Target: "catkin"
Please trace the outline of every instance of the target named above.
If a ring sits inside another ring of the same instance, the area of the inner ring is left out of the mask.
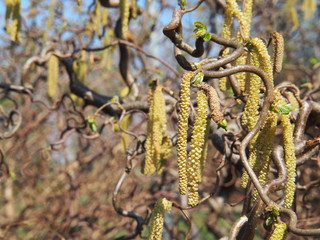
[[[154,115],[154,109],[153,92],[150,88],[148,97],[149,105],[148,121],[147,132],[148,134],[145,145],[146,150],[145,157],[142,168],[142,173],[146,175],[149,174],[153,174],[156,170],[153,160],[154,152],[153,143],[152,145],[153,135]]]
[[[59,60],[55,55],[51,55],[48,61],[48,71],[47,80],[48,92],[48,96],[52,98],[55,96],[57,88],[58,83],[59,67]]]
[[[199,178],[199,182],[202,182],[203,176],[203,170],[206,163],[208,147],[208,139],[210,128],[210,123],[211,119],[209,118],[207,118],[206,128],[204,140],[204,146],[201,155],[200,161]]]
[[[132,0],[131,8],[132,12],[132,18],[135,19],[136,19],[138,12],[137,0]]]
[[[259,96],[261,84],[261,78],[255,74],[249,74],[249,78],[248,80],[246,92],[247,92],[248,96],[247,102],[245,106],[244,111],[242,118],[242,125],[250,130],[254,127],[258,119],[259,100]],[[255,66],[260,67],[266,72],[271,80],[273,79],[273,72],[270,57],[264,44],[261,39],[253,38],[250,43],[252,46],[251,58],[250,60],[251,64]]]
[[[302,9],[304,13],[304,20],[308,20],[309,18],[313,16],[316,11],[317,7],[317,0],[304,0],[302,5]]]
[[[285,223],[275,223],[274,225],[274,229],[272,234],[270,238],[268,239],[271,240],[285,240],[287,235],[287,224]]]
[[[94,27],[95,31],[99,37],[101,34],[100,26],[102,21],[101,12],[101,5],[100,1],[96,1],[95,11],[94,13],[95,17],[94,22]]]
[[[271,62],[271,59],[266,46],[263,41],[259,38],[252,38],[250,42],[250,44],[253,46],[254,52],[256,48],[256,50],[258,54],[258,58],[260,67],[267,73],[268,76],[272,81],[273,77],[273,70]]]
[[[267,127],[263,134],[262,131],[259,135],[260,140],[258,142],[258,136],[254,137],[250,142],[249,146],[250,152],[248,161],[251,167],[255,167],[256,170],[261,171],[260,181],[264,182],[266,177],[270,159],[269,158],[271,145],[272,143],[269,138],[269,141],[265,141],[264,135],[269,135],[270,138],[272,138],[274,134],[275,128],[275,121],[271,119],[277,115],[269,113],[268,117],[270,122],[268,124],[272,123],[272,127],[268,128]],[[258,120],[259,112],[259,98],[261,83],[260,77],[255,74],[248,74],[247,87],[246,91],[248,95],[247,101],[244,110],[242,117],[242,125],[250,131],[256,124]],[[250,42],[252,49],[250,55],[250,60],[251,64],[255,66],[260,67],[266,72],[271,80],[273,79],[273,71],[269,54],[265,45],[260,38],[253,38]],[[241,186],[246,188],[249,178],[247,172],[244,172],[241,179]],[[257,159],[260,152],[264,153],[263,161],[257,164]]]
[[[108,8],[103,8],[102,13],[102,23],[103,27],[106,27],[108,23],[108,16],[109,12],[108,14]]]
[[[88,66],[87,65],[87,52],[85,51],[81,51],[81,53],[80,58],[76,61],[74,62],[73,67],[74,70],[78,79],[82,82],[84,82],[86,81],[87,71]]]
[[[295,8],[295,6],[297,2],[297,0],[287,0],[285,5],[284,7],[286,15],[290,18],[291,18],[292,25],[293,25],[291,30],[294,31],[299,27],[299,21],[298,14]]]
[[[162,238],[162,233],[163,229],[164,219],[165,212],[167,212],[171,210],[172,206],[172,202],[169,201],[165,198],[160,198],[156,203],[152,212],[150,223],[149,222],[150,233],[148,237],[148,240],[161,240]]]
[[[20,31],[21,25],[20,2],[20,0],[6,0],[6,14],[5,12],[6,30],[9,35],[10,33],[11,41],[17,42],[16,41],[21,41],[21,35]]]
[[[148,134],[146,142],[146,155],[144,164],[143,169],[143,174],[153,174],[156,170],[159,174],[162,172],[165,159],[168,157],[171,150],[171,140],[166,133],[166,128],[167,124],[165,106],[165,102],[161,86],[157,85],[154,90],[151,90],[150,96],[150,105],[148,119]]]
[[[224,115],[222,111],[221,110],[220,103],[216,90],[211,86],[206,83],[203,82],[200,84],[196,86],[198,87],[205,92],[209,100],[209,106],[211,113],[211,118],[219,125],[224,119]]]
[[[188,121],[190,102],[190,87],[191,81],[194,76],[194,72],[186,72],[182,77],[180,88],[180,98],[179,103],[180,107],[178,125],[178,131],[177,146],[178,158],[179,180],[179,190],[181,195],[186,195],[187,189],[187,139]]]
[[[290,208],[294,199],[295,188],[296,166],[296,159],[294,149],[293,128],[293,126],[290,121],[290,116],[288,115],[282,114],[281,117],[281,124],[283,127],[283,136],[285,155],[285,161],[288,174],[287,181],[285,185],[285,197],[284,201],[285,201],[284,205],[286,208]]]
[[[188,203],[190,206],[194,206],[198,204],[199,199],[198,192],[198,184],[200,176],[199,177],[200,167],[200,163],[205,142],[205,136],[207,120],[208,109],[208,104],[206,95],[203,90],[199,90],[197,94],[197,99],[198,105],[197,112],[193,129],[192,133],[191,144],[191,150],[188,156],[187,172],[188,178]]]
[[[283,56],[284,50],[284,42],[283,37],[280,33],[276,32],[274,32],[271,34],[272,38],[272,43],[274,48],[273,51],[273,55],[272,59],[273,61],[273,74],[278,73],[280,73],[282,69]]]
[[[120,0],[120,8],[121,26],[121,34],[123,39],[127,39],[128,27],[130,11],[130,0]]]
[[[243,13],[245,20],[246,23],[245,26],[242,26],[243,30],[243,37],[246,39],[248,39],[250,36],[251,27],[252,13],[253,0],[245,0],[244,2]]]
[[[257,172],[258,178],[260,183],[263,184],[266,182],[269,171],[270,159],[271,154],[273,149],[274,139],[277,123],[277,114],[273,112],[269,112],[264,126],[252,146],[250,150],[249,161],[250,166]],[[241,183],[244,188],[247,184],[247,177],[243,177]],[[257,191],[254,191],[253,195],[253,199],[256,200],[257,198]]]

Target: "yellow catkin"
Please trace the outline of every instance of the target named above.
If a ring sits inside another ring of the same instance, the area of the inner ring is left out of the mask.
[[[108,8],[103,8],[102,13],[102,23],[103,27],[106,27],[108,23],[108,17],[109,13],[108,12]]]
[[[129,137],[130,137],[127,133],[123,132],[121,132],[121,141],[123,148],[123,152],[126,152],[128,145],[129,141]],[[132,114],[128,114],[124,116],[121,122],[121,127],[123,130],[127,130],[129,127],[131,115]]]
[[[20,41],[21,39],[21,35],[20,31],[21,25],[20,2],[20,0],[6,0],[6,15],[5,13],[6,29],[7,33],[10,34],[11,40],[12,41]]]
[[[243,31],[243,36],[245,39],[245,40],[249,38],[250,36],[251,27],[252,13],[253,0],[245,0],[243,6],[243,13],[245,21],[245,25],[243,27],[242,25]]]
[[[285,13],[291,20],[292,24],[292,29],[290,30],[295,31],[299,26],[299,21],[297,11],[295,8],[295,6],[297,2],[297,0],[287,0],[285,6],[284,5]]]
[[[259,111],[258,113],[259,105],[259,97],[261,82],[261,78],[254,74],[249,74],[248,77],[247,89],[246,89],[248,96],[247,103],[246,103],[242,117],[242,125],[250,131],[256,124],[258,119]],[[250,42],[252,47],[250,59],[251,64],[255,66],[261,67],[268,75],[271,81],[273,81],[273,69],[271,63],[270,57],[268,53],[265,45],[260,38],[252,38]],[[248,161],[251,167],[256,166],[257,156],[257,147],[255,146],[257,138],[257,136],[251,140],[249,145],[250,153]],[[249,179],[248,174],[244,172],[241,179],[241,186],[246,187]],[[268,161],[269,158],[259,166],[265,166],[264,169],[266,169],[269,165]],[[262,174],[260,181],[265,177]],[[270,113],[269,116],[273,114]]]
[[[121,25],[121,34],[123,39],[127,39],[128,27],[130,11],[130,0],[120,0],[120,7]]]
[[[283,37],[280,33],[276,32],[274,32],[271,34],[272,38],[273,52],[273,58],[272,56],[273,64],[273,73],[280,73],[282,69],[283,56],[284,52],[284,42]]]
[[[156,203],[152,212],[152,213],[149,225],[150,232],[148,238],[148,240],[161,240],[162,238],[163,227],[164,221],[165,212],[167,212],[171,210],[172,206],[172,202],[169,201],[165,198],[160,198]]]
[[[246,93],[248,94],[247,102],[246,103],[242,117],[242,125],[250,130],[254,127],[258,119],[259,97],[260,88],[261,84],[261,80],[260,77],[254,74],[249,74],[248,77]],[[251,167],[255,165],[257,157],[256,152],[253,146],[257,138],[258,137],[254,137],[250,142],[249,146],[250,152],[248,161]],[[255,66],[259,66],[259,61],[258,52],[255,50],[251,52],[250,59],[251,64]],[[245,188],[248,185],[249,177],[245,170],[241,178],[241,186]]]
[[[259,95],[261,83],[261,79],[255,74],[250,74],[249,77],[248,87],[247,91],[248,97],[247,101],[242,118],[242,124],[250,130],[254,127],[257,121],[258,117],[259,99]],[[267,49],[265,45],[261,39],[257,38],[253,38],[250,42],[252,46],[251,58],[250,61],[252,65],[260,67],[266,72],[269,77],[272,82],[273,80],[273,70],[269,54],[268,55]]]
[[[307,20],[313,16],[317,8],[317,0],[304,0],[302,5],[302,9],[304,13],[304,20]]]
[[[132,14],[132,18],[134,18],[134,20],[137,16],[138,12],[137,0],[132,0],[131,8]]]
[[[242,117],[242,125],[248,129],[249,130],[251,130],[255,125],[258,119],[259,97],[261,82],[261,81],[260,77],[254,74],[249,74],[249,77],[246,92],[248,95],[247,101],[244,110]],[[250,59],[251,64],[255,66],[259,66],[259,62],[258,55],[257,51],[253,51],[251,54]]]
[[[211,119],[209,118],[207,118],[206,128],[204,140],[204,146],[202,152],[200,161],[199,178],[199,182],[202,182],[203,176],[203,170],[206,163],[208,147],[208,138],[210,130],[210,123]]]
[[[233,9],[229,6],[231,5],[227,3],[225,10],[223,27],[222,29],[221,36],[224,38],[229,39],[231,38],[231,34],[233,18]],[[219,79],[219,87],[221,91],[226,91],[230,86],[229,82],[228,82],[226,77],[224,77]],[[223,51],[222,56],[223,57],[227,56],[229,52],[229,50],[228,48]]]
[[[78,79],[82,82],[86,82],[87,72],[88,67],[87,62],[87,52],[85,51],[81,51],[81,55],[78,61],[78,69],[77,67],[76,72]]]
[[[149,90],[148,100],[150,105],[149,106],[148,121],[147,132],[148,134],[145,145],[146,150],[145,157],[142,168],[142,173],[146,175],[149,174],[153,174],[156,170],[153,160],[154,152],[153,143],[152,145],[153,135],[154,113],[153,90]]]
[[[254,169],[258,176],[259,182],[263,185],[267,180],[268,175],[269,171],[270,161],[270,156],[273,150],[274,140],[275,133],[277,124],[277,114],[273,112],[269,112],[264,126],[252,146],[250,150],[249,161],[250,166]],[[253,199],[256,200],[258,195],[257,191],[254,191],[253,195]],[[244,181],[241,186],[245,187]]]
[[[112,59],[115,48],[111,47],[104,50],[103,51],[102,55],[102,59],[100,63],[100,67],[105,68],[106,71],[110,71],[112,69],[112,65],[113,61]],[[114,31],[110,29],[106,29],[107,33],[106,33],[104,38],[103,39],[103,43],[104,45],[108,45],[110,43],[114,36]]]
[[[242,24],[238,30],[237,35],[237,41],[241,42],[242,43],[250,38],[251,25],[252,13],[252,0],[245,0],[243,3],[243,19],[245,19],[241,22],[246,24]],[[241,91],[245,91],[245,86],[246,78],[248,77],[249,73],[241,72],[236,74],[236,77]],[[235,61],[235,65],[238,65],[247,64],[248,55],[245,51],[242,56],[241,56]]]
[[[271,240],[285,240],[287,235],[287,227],[286,223],[275,223],[274,225],[274,229],[272,234],[270,238],[268,239]]]
[[[260,66],[267,74],[272,81],[273,77],[273,71],[272,66],[271,59],[266,46],[263,41],[259,38],[252,38],[250,42],[251,45],[256,49],[258,53],[258,57],[260,65]]]
[[[101,34],[101,28],[100,28],[102,20],[101,11],[101,5],[100,1],[96,1],[96,3],[94,15],[94,27],[95,31],[99,37]]]
[[[226,2],[225,19],[222,31],[221,36],[228,39],[231,39],[231,34],[233,18],[237,18],[240,24],[237,34],[237,41],[241,42],[249,40],[251,27],[252,11],[252,0],[245,0],[243,4],[243,11],[241,11],[236,1],[237,0],[227,0]],[[245,81],[246,75],[245,73],[237,73],[236,76],[241,90],[244,90]],[[231,87],[225,76],[219,80],[219,88],[224,91]],[[246,52],[245,54],[236,60],[236,64],[246,64]],[[222,57],[228,55],[229,49],[223,51]]]
[[[165,133],[162,140],[161,149],[161,156],[160,161],[157,165],[156,168],[159,173],[161,173],[163,171],[163,167],[165,163],[165,160],[169,158],[172,148],[172,142],[170,137]]]
[[[178,125],[178,131],[177,146],[178,158],[179,180],[179,190],[181,195],[186,195],[187,189],[187,138],[188,122],[190,102],[190,85],[192,80],[194,76],[193,72],[186,72],[182,77],[180,88],[180,96],[179,105],[180,107]]]
[[[188,156],[187,170],[188,180],[188,203],[190,206],[194,206],[198,204],[199,199],[198,192],[198,184],[200,176],[199,177],[200,167],[200,163],[204,147],[205,139],[205,135],[207,120],[208,108],[208,104],[206,95],[203,90],[199,90],[197,94],[197,100],[198,106],[194,125],[192,133],[191,144],[191,150]]]
[[[153,129],[153,137],[154,155],[153,160],[156,167],[156,171],[161,174],[163,167],[163,163],[164,165],[163,159],[161,159],[162,155],[162,147],[164,135],[166,134],[167,122],[166,118],[165,101],[161,86],[157,86],[154,92],[154,98],[153,96],[154,106],[154,117],[153,122],[154,120]]]
[[[229,6],[232,6],[228,3],[231,1],[227,1],[226,4],[225,12],[224,17],[224,21],[222,30],[221,35],[223,38],[230,39],[231,37],[231,33],[233,18],[233,9]]]
[[[165,102],[164,97],[162,91],[162,87],[158,85],[155,89],[151,91],[150,102],[149,114],[148,123],[148,134],[146,142],[146,155],[143,170],[143,174],[153,174],[156,170],[159,174],[162,172],[165,159],[168,157],[171,150],[171,140],[168,136],[166,132],[167,121],[166,119]]]
[[[48,61],[48,71],[47,80],[48,92],[48,96],[52,98],[55,96],[57,88],[58,83],[59,67],[59,60],[55,55],[51,55]]]
[[[285,114],[281,115],[281,124],[283,127],[283,139],[284,143],[285,161],[288,174],[287,181],[285,185],[285,201],[284,205],[286,208],[290,208],[294,199],[295,188],[296,166],[296,159],[294,151],[293,125],[291,124],[289,115],[283,115]]]

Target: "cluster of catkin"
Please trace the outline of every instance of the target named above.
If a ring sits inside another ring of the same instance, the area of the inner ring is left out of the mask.
[[[172,145],[171,140],[167,133],[167,125],[165,105],[165,101],[161,86],[156,84],[152,86],[149,92],[149,102],[150,104],[148,116],[148,124],[147,131],[148,133],[145,145],[146,149],[145,159],[143,163],[142,170],[143,174],[150,175],[156,172],[160,173],[162,172],[165,161],[169,156],[171,149]]]
[[[207,144],[208,131],[210,122],[208,118],[208,105],[210,109],[212,118],[217,124],[221,124],[224,120],[223,114],[221,113],[219,99],[214,89],[210,86],[204,83],[200,83],[195,86],[199,89],[197,92],[197,109],[191,139],[190,152],[187,151],[188,145],[187,135],[189,123],[188,120],[189,119],[190,97],[190,88],[193,78],[195,77],[193,71],[184,73],[180,87],[180,96],[179,107],[180,105],[178,128],[178,138],[177,142],[179,177],[179,189],[181,194],[185,196],[188,192],[188,203],[191,207],[197,205],[199,201],[198,188],[199,184],[202,180],[202,170],[206,160]]]

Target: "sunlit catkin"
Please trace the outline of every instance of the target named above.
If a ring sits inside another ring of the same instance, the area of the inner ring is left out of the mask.
[[[99,37],[101,34],[101,30],[100,28],[102,20],[101,11],[101,5],[100,1],[96,1],[96,3],[94,15],[94,27],[95,31]]]
[[[294,31],[299,27],[299,21],[298,14],[296,8],[297,0],[286,0],[286,3],[284,7],[286,15],[290,20],[291,18],[292,26],[291,30]]]
[[[272,58],[273,62],[273,73],[280,73],[282,69],[283,56],[284,50],[284,42],[283,37],[280,33],[276,32],[274,32],[271,34],[272,38],[273,52]]]
[[[253,0],[245,0],[243,6],[243,13],[245,20],[246,23],[244,27],[243,25],[243,33],[242,33],[245,40],[249,38],[250,36],[251,27],[252,13]]]
[[[241,13],[239,7],[235,1],[236,0],[226,0],[226,5],[224,17],[224,21],[222,30],[221,35],[222,37],[227,39],[231,39],[231,35],[233,19],[236,11],[238,16],[242,14]],[[219,86],[220,90],[225,91],[230,88],[230,84],[226,77],[223,77],[219,79]],[[228,56],[229,52],[229,48],[227,48],[223,50],[222,57]]]
[[[304,13],[304,20],[308,20],[309,18],[313,16],[316,11],[317,7],[317,0],[304,0],[302,5],[302,9]]]
[[[187,191],[187,139],[188,121],[190,102],[190,87],[191,81],[194,76],[193,72],[186,72],[182,77],[180,88],[180,96],[179,105],[180,107],[178,125],[178,131],[177,146],[178,158],[179,180],[179,188],[180,194],[185,195]]]
[[[132,18],[135,19],[136,18],[138,13],[138,9],[137,0],[132,0],[131,7],[132,14]]]
[[[285,201],[284,205],[286,208],[290,208],[294,199],[295,188],[296,166],[296,159],[294,149],[293,128],[293,126],[290,121],[290,116],[288,115],[282,114],[281,117],[281,124],[283,127],[283,139],[284,143],[285,159],[286,166],[288,174],[287,181],[285,184],[285,197],[284,201]]]
[[[10,33],[11,41],[20,41],[21,39],[21,34],[20,32],[21,24],[20,4],[20,0],[6,0],[6,14],[5,12],[6,30],[9,35]]]
[[[273,149],[274,143],[274,139],[277,123],[277,114],[273,112],[269,112],[264,126],[263,127],[255,141],[250,149],[249,160],[250,165],[258,175],[259,183],[263,184],[267,181],[267,177],[269,172],[270,158]],[[241,183],[243,187],[246,187],[248,178],[246,177],[247,173],[246,172],[243,176]],[[254,191],[253,195],[253,199],[256,200],[257,198],[257,191]]]
[[[274,229],[272,234],[270,238],[268,239],[271,240],[285,240],[287,235],[287,224],[285,223],[275,223],[274,225]]]
[[[248,95],[247,102],[245,106],[244,111],[242,118],[242,125],[250,130],[254,127],[258,119],[259,97],[260,89],[261,85],[261,81],[260,77],[255,74],[249,74],[246,91]],[[273,79],[273,72],[270,57],[268,53],[265,45],[262,40],[257,38],[253,38],[250,42],[251,51],[250,62],[253,66],[261,67],[268,75],[271,80]]]
[[[208,147],[208,138],[210,130],[210,123],[211,119],[209,118],[207,118],[206,128],[205,133],[204,142],[204,146],[201,155],[200,163],[199,176],[199,182],[202,182],[203,176],[203,170],[206,163]]]
[[[146,154],[143,169],[143,174],[153,174],[156,170],[159,174],[162,172],[165,158],[167,158],[170,152],[171,148],[171,140],[168,136],[166,132],[167,121],[166,120],[165,102],[161,86],[157,85],[151,91],[149,98],[150,105],[148,119],[148,134],[146,142]]]
[[[153,90],[151,89],[150,88],[148,97],[149,105],[148,122],[147,131],[148,135],[147,136],[145,146],[146,151],[145,154],[145,158],[142,164],[142,173],[146,175],[149,174],[153,174],[156,170],[153,159],[154,153],[154,148],[152,143],[153,139],[153,135],[154,115],[154,107],[153,94]]]
[[[55,55],[51,55],[48,61],[48,69],[47,80],[48,92],[48,96],[52,98],[55,96],[57,88],[58,83],[59,67],[59,60]]]
[[[120,8],[121,26],[121,34],[123,39],[127,39],[128,27],[130,11],[130,0],[120,0]]]
[[[156,203],[152,212],[151,219],[150,218],[149,228],[150,232],[148,238],[148,240],[161,240],[162,238],[163,227],[164,221],[165,212],[167,212],[171,210],[172,206],[172,202],[169,201],[165,198],[160,198]]]
[[[198,106],[193,129],[192,133],[191,144],[191,150],[188,156],[187,170],[188,180],[188,203],[190,206],[194,206],[198,204],[199,199],[198,192],[198,184],[200,176],[199,177],[200,168],[201,164],[200,163],[205,142],[205,135],[207,120],[208,108],[208,104],[206,94],[200,89],[197,93],[197,100]]]

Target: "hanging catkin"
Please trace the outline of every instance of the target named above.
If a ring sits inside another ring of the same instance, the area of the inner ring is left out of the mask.
[[[128,28],[130,11],[130,0],[120,0],[120,7],[121,25],[121,34],[123,39],[127,39]]]
[[[200,165],[202,155],[205,145],[205,136],[207,120],[208,110],[208,106],[207,97],[203,90],[199,90],[197,93],[197,101],[198,105],[197,110],[195,121],[192,133],[191,144],[191,150],[188,157],[187,169],[188,181],[188,203],[190,206],[194,206],[198,204],[199,199],[198,190],[198,184],[200,176],[199,176],[201,164]]]
[[[165,105],[165,100],[163,95],[161,86],[157,85],[152,88],[149,93],[149,100],[150,104],[148,118],[148,133],[146,141],[146,152],[142,170],[143,174],[152,174],[155,172],[161,173],[166,159],[168,158],[171,151],[171,140],[166,131],[167,125]]]
[[[156,203],[152,211],[149,227],[150,233],[148,237],[148,240],[160,240],[162,239],[162,235],[164,220],[165,212],[167,212],[171,210],[172,206],[172,202],[169,201],[165,198],[160,198]]]
[[[287,224],[285,223],[275,223],[274,225],[274,229],[270,238],[268,239],[271,240],[285,240],[287,235]]]
[[[274,32],[271,34],[272,38],[273,52],[272,58],[273,66],[273,74],[278,73],[280,73],[282,69],[283,56],[284,50],[284,42],[283,37],[280,33],[276,32]]]
[[[21,35],[20,31],[21,25],[20,4],[20,0],[6,0],[6,12],[5,14],[6,30],[9,35],[10,33],[11,41],[20,41],[21,39]]]
[[[48,96],[52,98],[55,97],[56,92],[58,83],[59,67],[59,60],[55,55],[51,55],[48,62],[48,69],[47,80],[48,92]]]
[[[179,179],[179,190],[182,195],[186,195],[187,191],[187,140],[188,122],[190,102],[190,87],[191,81],[194,76],[194,72],[186,72],[183,76],[181,81],[180,90],[180,96],[179,105],[180,107],[178,125],[178,134],[177,145],[178,157]]]

